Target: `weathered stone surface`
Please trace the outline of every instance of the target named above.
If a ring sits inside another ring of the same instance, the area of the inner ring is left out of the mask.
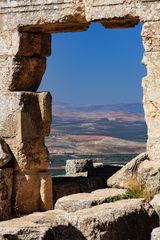
[[[146,122],[147,122],[148,132],[147,151],[150,159],[154,161],[159,161],[160,147],[159,141],[159,137],[160,135],[158,130],[156,129],[159,129],[159,122],[160,116],[159,112],[160,94],[159,85],[160,73],[160,69],[159,65],[160,61],[160,52],[146,52],[143,59],[143,62],[147,68],[147,75],[143,80],[144,98],[143,96],[145,114]]]
[[[9,240],[11,239],[15,240],[19,239],[24,240],[34,240],[32,239],[39,240],[48,240],[54,237],[54,235],[51,230],[52,228],[54,218],[58,215],[58,216],[64,214],[64,212],[63,211],[59,211],[53,210],[55,211],[50,211],[42,213],[35,213],[24,217],[18,218],[16,218],[12,220],[3,222],[0,222],[0,234]]]
[[[2,236],[0,236],[0,240],[8,240]]]
[[[4,140],[5,139],[0,138],[0,168],[5,166],[6,164],[10,162],[13,157],[11,156],[11,152],[9,148],[9,147]]]
[[[5,31],[1,33],[0,34],[0,56],[15,56],[34,57],[38,57],[36,56],[42,57],[49,56],[51,53],[51,35],[46,33],[40,33],[20,32],[16,30],[12,30],[14,31]]]
[[[16,159],[15,164],[15,168],[23,171],[26,170],[33,170],[42,171],[48,169],[49,163],[49,153],[44,143],[44,139],[35,138],[35,139],[29,141],[19,142],[17,140],[17,144],[14,143],[14,138],[9,144],[11,149]]]
[[[94,191],[90,193],[84,193],[74,194],[60,198],[61,199],[58,199],[55,205],[55,209],[66,210],[64,211],[70,212],[74,212],[81,209],[90,208],[94,206],[102,204],[106,202],[106,198],[124,194],[127,191],[123,189],[114,189],[108,188],[106,189],[102,189]]]
[[[136,239],[149,240],[151,231],[154,225],[158,225],[158,217],[148,203],[141,200],[136,199],[134,200],[125,200],[107,204],[106,203],[98,206],[96,206],[90,209],[85,209],[66,215],[62,215],[60,219],[64,219],[64,224],[66,224],[66,218],[69,220],[72,226],[78,226],[78,230],[82,230],[81,231],[86,239],[98,239],[96,240],[104,239],[108,239],[117,240],[117,235],[121,240],[125,239],[129,239],[133,240]],[[62,236],[59,230],[57,234],[57,238]]]
[[[152,232],[151,236],[151,240],[160,240],[160,228],[155,228]]]
[[[52,192],[52,180],[51,176],[47,171],[46,173],[42,173],[38,174],[40,175],[40,197],[41,201],[40,206],[40,210],[43,211],[49,210],[53,209],[53,205]]]
[[[83,239],[89,240],[93,239],[100,240],[117,240],[117,235],[120,240],[128,239],[133,240],[150,240],[150,237],[152,229],[158,226],[158,216],[147,202],[138,199],[125,200],[107,204],[106,203],[99,206],[96,206],[90,209],[85,209],[78,211],[75,213],[66,213],[63,211],[58,211],[56,210],[43,213],[36,213],[28,216],[7,221],[0,223],[0,234],[9,240],[14,239],[29,240],[33,239],[38,240],[52,239],[59,240],[85,240]]]
[[[1,101],[0,111],[4,113],[1,115],[0,130],[0,135],[7,139],[10,138],[17,137],[18,142],[30,141],[33,139],[42,138],[49,134],[50,130],[51,118],[51,98],[50,94],[46,92],[42,93],[18,92],[11,93],[10,91],[0,95],[0,103]],[[7,108],[4,107],[7,105]]]
[[[69,176],[73,175],[77,173],[86,172],[91,172],[93,169],[93,164],[92,160],[84,159],[70,159],[72,160],[67,160],[66,162],[66,166],[65,168],[67,177],[68,176]]]
[[[81,1],[77,1],[73,0],[69,2],[65,1],[60,3],[53,0],[49,0],[51,1],[46,0],[42,3],[43,2],[35,1],[32,5],[26,0],[24,1],[7,2],[1,1],[0,4],[0,13],[1,19],[0,30],[5,30],[14,29],[18,26],[26,26],[24,30],[32,29],[31,32],[35,31],[39,32],[44,31],[44,27],[47,32],[55,31],[55,32],[59,29],[65,29],[65,27],[63,23],[68,22],[70,26],[66,26],[66,29],[70,31],[75,30],[79,27],[80,30],[86,28],[80,25],[86,23],[84,15],[85,15],[84,10],[84,3]],[[55,23],[59,23],[57,26],[51,25]]]
[[[13,91],[35,91],[37,90],[39,86],[46,68],[46,59],[43,57],[26,57],[4,56],[0,56],[0,89],[4,91],[8,90]]]
[[[51,177],[48,172],[41,172],[39,173],[27,174],[23,173],[19,174],[19,173],[15,176],[14,183],[14,189],[15,213],[18,214],[26,214],[31,213],[35,211],[44,211],[53,209],[52,187],[52,182]]]
[[[0,88],[1,92],[0,99],[1,104],[0,107],[1,116],[0,121],[0,136],[5,138],[14,155],[16,160],[15,171],[28,171],[21,173],[31,175],[40,171],[45,171],[48,165],[48,155],[47,150],[44,145],[44,137],[49,134],[51,118],[50,109],[49,95],[25,93],[12,91],[37,91],[45,70],[46,60],[46,56],[50,55],[50,33],[56,32],[77,31],[81,31],[86,30],[92,20],[94,22],[98,21],[108,28],[116,28],[133,27],[140,21],[144,22],[142,35],[145,53],[143,62],[147,68],[147,75],[143,80],[144,97],[143,98],[146,122],[148,127],[147,153],[151,162],[160,162],[159,156],[160,156],[160,87],[160,49],[159,45],[160,41],[159,25],[160,19],[160,2],[155,0],[88,0],[84,1],[78,0],[63,1],[47,0],[42,1],[38,0],[32,1],[10,1],[0,0]],[[157,172],[158,163],[151,165],[149,161],[144,161],[138,168],[134,161],[129,166],[129,176],[127,176],[127,169],[120,172],[125,174],[121,179],[119,174],[111,178],[111,185],[126,186],[126,181],[130,175],[137,174],[138,180],[147,186],[151,187],[154,191],[159,189],[158,184],[159,175]],[[46,183],[43,181],[45,187],[48,188]],[[41,186],[37,184],[37,189]]]
[[[111,187],[126,188],[128,188],[128,184],[131,178],[136,174],[139,167],[141,163],[142,162],[149,158],[148,157],[147,153],[143,153],[137,156],[137,157],[133,159],[128,163],[112,176],[107,180],[107,185]]]
[[[125,188],[132,188],[132,184],[133,186],[135,180],[139,186],[140,187],[144,188],[151,196],[155,194],[160,192],[160,184],[159,186],[160,178],[160,162],[158,161],[152,161],[145,159],[145,154],[140,154],[139,156],[127,164],[119,171],[110,178],[109,178],[107,182],[108,186],[112,187]]]
[[[106,19],[109,21],[115,20],[117,22],[116,27],[128,26],[132,26],[136,23],[135,19],[140,19],[143,21],[156,21],[160,20],[159,11],[159,2],[155,0],[150,1],[134,0],[129,1],[121,0],[117,1],[103,0],[86,0],[85,2],[79,1],[81,0],[75,1],[65,2],[59,3],[54,0],[47,1],[47,0],[40,4],[38,0],[31,5],[27,0],[23,1],[10,1],[8,2],[4,1],[0,2],[0,8],[1,20],[0,31],[5,30],[16,29],[18,25],[22,29],[39,32],[44,31],[50,32],[65,31],[75,31],[85,29],[87,22],[94,21],[98,21]],[[127,25],[122,24],[122,19]],[[129,20],[130,24],[127,24]]]
[[[158,21],[154,22],[148,22],[144,23],[142,32],[142,36],[145,50],[146,52],[150,52],[152,51],[156,52],[160,51],[160,31],[159,26],[160,22],[156,22]]]
[[[150,203],[152,207],[153,207],[159,216],[160,218],[160,194],[156,194],[153,199],[152,199]]]
[[[5,168],[7,169],[0,169],[0,221],[3,220],[7,219],[11,217],[11,199],[13,187],[13,169],[9,168]]]
[[[14,191],[15,197],[14,195],[15,201],[15,205],[14,210],[16,214],[26,214],[31,213],[35,211],[38,211],[40,208],[39,203],[40,205],[40,180],[38,175],[37,177],[37,174],[19,174],[15,176],[14,183]]]
[[[145,160],[147,161],[142,162],[139,167],[137,171],[137,179],[140,185],[148,191],[153,195],[160,192],[160,184],[159,186],[160,178],[160,162],[158,161],[149,161]]]

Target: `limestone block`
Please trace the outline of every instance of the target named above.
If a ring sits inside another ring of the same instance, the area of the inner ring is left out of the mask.
[[[52,186],[51,176],[47,172],[41,173],[30,173],[32,174],[24,173],[17,173],[15,177],[15,184],[14,188],[15,198],[15,213],[18,214],[26,214],[31,213],[35,211],[45,211],[51,209],[53,209]]]
[[[16,214],[26,214],[34,212],[39,210],[40,198],[40,183],[39,176],[36,174],[16,174],[14,177],[14,191],[15,197],[14,195],[15,201],[15,203],[14,210]]]
[[[151,236],[151,240],[160,240],[160,227],[153,229]]]
[[[137,156],[137,157],[133,159],[118,171],[107,180],[107,185],[110,187],[124,188],[128,188],[128,186],[129,182],[133,175],[137,174],[137,171],[141,163],[142,162],[148,159],[148,157],[147,153],[143,153]]]
[[[5,235],[5,238],[7,238],[7,240],[19,240],[43,240],[55,239],[52,233],[52,223],[56,216],[58,217],[59,216],[65,213],[64,211],[55,210],[53,211],[41,212],[37,212],[29,215],[18,218],[15,218],[11,220],[7,221],[0,222],[0,235]]]
[[[2,236],[0,236],[0,240],[8,240]]]
[[[91,209],[85,209],[72,213],[65,213],[64,211],[60,211],[55,210],[42,213],[36,213],[26,216],[6,221],[0,223],[0,235],[5,236],[8,240],[12,239],[31,240],[46,240],[50,239],[59,240],[104,240],[115,240],[119,239],[124,240],[128,239],[133,240],[150,240],[152,228],[158,227],[158,217],[154,210],[150,204],[140,199],[132,199],[130,200],[125,200],[107,204],[96,206]]]
[[[24,142],[25,140],[29,140],[34,139],[38,137],[43,137],[49,134],[50,130],[51,118],[51,96],[48,92],[42,93],[20,92],[7,92],[0,95],[0,100],[1,104],[0,107],[1,116],[0,127],[0,136],[7,138],[17,137],[19,142]]]
[[[63,198],[58,199],[55,205],[55,209],[64,210],[68,212],[74,212],[78,210],[87,208],[91,208],[94,206],[99,205],[105,203],[107,198],[110,197],[121,195],[127,192],[126,191],[125,189],[105,188],[107,189],[102,189],[94,191],[90,193],[82,193],[74,194],[67,196],[61,197]]]
[[[86,23],[85,18],[84,7],[84,3],[80,0],[75,0],[58,2],[55,0],[43,0],[45,1],[35,0],[31,5],[31,2],[27,0],[17,1],[0,2],[0,14],[1,18],[0,31],[5,30],[15,29],[20,26],[21,28],[25,27],[25,31],[29,29],[33,32],[39,32],[44,30],[48,32],[55,31],[60,27],[63,32],[64,28],[70,30],[70,31],[74,29],[77,30],[78,28],[81,29],[80,23]],[[69,23],[67,27],[65,23]]]
[[[160,143],[159,139],[160,135],[160,131],[157,129],[160,129],[160,76],[160,52],[146,52],[143,59],[143,63],[147,66],[147,77],[143,78],[144,102],[145,117],[148,129],[147,151],[151,160],[159,160],[160,148]]]
[[[139,0],[140,4],[137,5],[139,5],[137,9],[137,14],[140,18],[141,20],[142,18],[143,22],[147,22],[158,21],[160,20],[159,10],[160,4],[160,2],[155,0],[151,1],[153,0]]]
[[[67,228],[68,222],[72,226],[83,233],[84,238],[81,237],[80,239],[94,239],[98,240],[103,239],[117,240],[117,235],[120,239],[124,239],[139,240],[137,239],[146,240],[150,240],[150,236],[151,232],[155,225],[158,225],[158,217],[157,215],[149,204],[140,199],[130,199],[128,200],[124,200],[113,203],[105,203],[101,205],[93,207],[94,208],[80,210],[74,213],[66,214],[59,216],[60,221],[57,222],[62,225],[62,221]],[[55,227],[55,232],[57,231],[54,239],[68,239],[72,236],[71,229],[68,228],[63,234],[59,228],[59,232]],[[65,238],[62,238],[64,234]],[[63,229],[65,230],[64,226]]]
[[[150,202],[151,206],[154,208],[157,213],[160,219],[160,194],[156,194],[152,200]]]
[[[50,56],[51,54],[51,35],[47,33],[39,33],[21,32],[20,34],[19,32],[20,38],[19,48],[16,55],[21,56],[35,56],[43,57]]]
[[[51,101],[52,99],[50,93],[44,92],[45,93],[25,94],[23,95],[23,99],[24,105],[22,111],[19,112],[17,116],[19,126],[19,136],[22,140],[22,142],[26,140],[30,140],[32,138],[36,138],[41,136],[44,137],[49,135],[50,134],[50,130],[52,119],[52,111],[51,113],[52,105]]]
[[[5,31],[1,33],[0,34],[0,56],[5,56],[3,55],[10,56],[18,56],[31,57],[29,56],[35,57],[39,56],[43,57],[48,56],[51,54],[51,35],[46,33],[36,33],[24,32],[20,32],[16,30],[12,30],[14,31]]]
[[[69,175],[73,175],[77,173],[84,172],[91,172],[93,169],[93,164],[92,160],[84,159],[70,159],[72,160],[67,160],[66,163],[66,168],[65,166],[66,174],[66,175],[71,176]]]
[[[4,220],[10,218],[11,216],[11,198],[12,194],[13,180],[13,169],[9,168],[5,168],[7,169],[0,169],[0,220]]]
[[[10,162],[12,158],[10,149],[9,148],[9,147],[4,140],[5,139],[0,138],[0,168],[5,166],[6,164]]]
[[[155,21],[157,22],[147,22],[143,24],[143,28],[142,33],[143,42],[145,50],[146,51],[160,51],[160,30],[159,28],[160,22]]]
[[[135,20],[138,15],[136,11],[137,11],[137,2],[135,1],[130,1],[129,4],[124,0],[113,0],[115,1],[109,0],[87,0],[85,1],[85,5],[86,17],[87,21],[92,21],[97,20],[102,21],[105,19],[108,21],[106,21],[108,26],[106,27],[124,27],[126,23],[126,27],[132,26],[136,24],[137,24],[137,20],[135,23]],[[130,16],[129,18],[126,16]],[[123,19],[123,21],[120,20]]]
[[[36,91],[38,88],[42,79],[42,77],[45,71],[46,65],[46,59],[43,57],[22,57],[4,56],[0,56],[0,88],[3,92],[8,90],[13,91]]]
[[[160,61],[160,52],[145,52],[142,63],[146,66],[147,70],[147,76],[143,82],[144,91],[146,91],[150,93],[150,91],[155,91],[155,93],[152,98],[158,93],[159,93],[159,89],[158,89],[160,82],[159,84],[160,74],[160,65],[159,67]]]
[[[53,193],[52,188],[52,179],[50,174],[46,172],[47,173],[41,173],[39,174],[40,178],[40,198],[41,196],[40,210],[44,211],[53,209],[53,202],[52,191]]]
[[[49,153],[47,147],[45,146],[44,139],[38,138],[33,140],[22,142],[15,142],[15,139],[11,140],[9,144],[12,151],[14,155],[15,159],[15,168],[18,170],[23,170],[21,171],[30,170],[42,171],[48,169],[49,165]],[[12,144],[11,142],[12,140]]]
[[[132,160],[128,163],[119,171],[110,178],[109,178],[107,182],[108,186],[112,187],[123,188],[131,188],[135,186],[135,184],[138,184],[138,186],[143,188],[150,197],[155,194],[159,193],[160,189],[160,184],[159,186],[160,178],[160,161],[151,161],[144,157],[145,158],[136,158]]]
[[[44,92],[46,93],[40,93],[39,96],[39,102],[41,114],[43,124],[42,133],[43,136],[49,136],[51,128],[52,118],[52,97],[50,93]]]
[[[142,162],[139,167],[137,171],[137,179],[140,185],[146,189],[148,191],[151,196],[160,192],[160,161],[149,161],[145,160],[147,161]]]

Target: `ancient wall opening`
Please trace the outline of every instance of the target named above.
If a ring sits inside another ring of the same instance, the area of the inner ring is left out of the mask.
[[[103,28],[101,24],[96,23],[91,25],[88,31],[80,33],[68,33],[52,35],[52,46],[53,56],[48,59],[47,69],[41,84],[39,90],[49,90],[53,95],[53,104],[52,109],[53,121],[51,130],[51,134],[46,143],[48,145],[51,155],[55,155],[55,165],[61,164],[65,164],[64,159],[72,157],[76,153],[80,155],[95,155],[111,154],[120,152],[123,163],[133,157],[133,155],[127,157],[122,154],[137,154],[145,150],[145,143],[147,139],[147,134],[146,125],[144,119],[142,101],[143,96],[142,89],[142,77],[147,74],[144,67],[141,63],[144,51],[141,38],[142,22],[134,28],[118,29],[111,30]],[[105,105],[113,105],[117,105],[117,114],[114,113],[114,106],[110,106],[110,110],[105,110]],[[99,109],[94,111],[93,108],[101,104],[102,110]],[[101,148],[97,147],[101,141],[105,141]],[[83,107],[89,103],[88,109]],[[85,120],[84,116],[85,114],[89,116]],[[91,95],[91,99],[87,98],[87,95]],[[62,163],[58,160],[62,158]],[[72,144],[72,148],[68,147]]]

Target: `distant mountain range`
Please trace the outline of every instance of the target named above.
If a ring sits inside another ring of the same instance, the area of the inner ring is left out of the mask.
[[[130,114],[138,114],[142,115],[144,114],[143,105],[142,103],[136,103],[118,104],[114,104],[96,105],[89,104],[83,105],[79,105],[68,103],[58,102],[54,104],[53,107],[54,112],[92,112],[118,112]]]
[[[137,153],[145,151],[145,144],[147,137],[147,130],[144,118],[143,105],[139,103],[125,104],[99,105],[79,105],[59,102],[53,105],[53,121],[51,133],[46,143],[49,149],[50,153],[59,155],[60,154],[72,153],[85,154],[94,154],[127,153]]]

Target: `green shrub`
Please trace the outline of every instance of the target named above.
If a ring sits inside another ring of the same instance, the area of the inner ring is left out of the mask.
[[[107,203],[119,201],[118,200],[130,199],[139,198],[143,198],[143,190],[138,191],[134,190],[130,190],[130,189],[124,194],[115,196],[106,198],[105,202]]]

